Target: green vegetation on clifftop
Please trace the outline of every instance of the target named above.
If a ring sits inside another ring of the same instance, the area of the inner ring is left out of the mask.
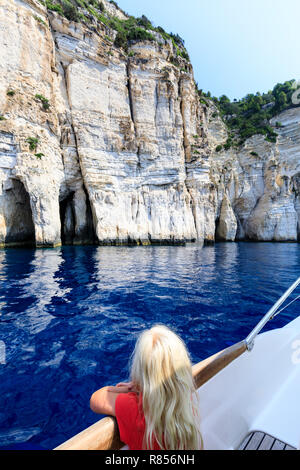
[[[220,115],[228,127],[229,135],[228,141],[224,146],[225,150],[233,146],[241,145],[251,136],[259,134],[264,135],[267,141],[276,142],[277,134],[273,127],[270,124],[270,120],[283,111],[296,106],[292,102],[292,96],[295,91],[293,87],[295,80],[291,80],[281,84],[277,84],[272,91],[262,94],[258,92],[255,94],[249,94],[240,100],[231,101],[226,95],[222,95],[220,98],[212,97],[210,93],[204,93],[200,90],[199,95],[211,99],[215,104],[219,110]],[[283,127],[280,122],[276,122],[275,128]],[[218,151],[222,150],[219,147]]]
[[[117,33],[115,38],[114,45],[123,49],[127,52],[130,41],[155,41],[160,42],[159,39],[168,41],[172,41],[177,56],[182,58],[189,62],[190,60],[189,56],[184,45],[184,41],[178,34],[168,33],[160,26],[155,27],[149,19],[144,15],[138,18],[128,15],[120,9],[115,1],[111,0],[110,3],[120,10],[128,18],[122,19],[111,15],[105,8],[104,3],[100,0],[39,0],[48,10],[56,12],[70,21],[81,22],[89,25],[94,22],[100,22]]]

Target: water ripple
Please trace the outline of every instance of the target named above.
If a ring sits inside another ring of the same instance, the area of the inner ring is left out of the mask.
[[[0,250],[0,339],[6,343],[6,365],[0,365],[1,392],[0,399],[0,434],[1,444],[27,441],[51,449],[98,419],[89,409],[89,396],[97,387],[127,379],[128,362],[139,332],[157,322],[167,324],[183,337],[190,351],[194,363],[244,338],[277,299],[300,274],[300,250],[298,244],[246,243],[226,243],[206,247],[191,245],[184,247],[68,247],[52,250]],[[299,313],[297,302],[268,325],[268,328],[280,327]]]

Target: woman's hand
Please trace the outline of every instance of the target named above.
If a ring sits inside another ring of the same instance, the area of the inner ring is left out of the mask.
[[[108,391],[115,393],[130,393],[128,392],[138,393],[137,389],[133,383],[134,382],[122,382],[120,383],[119,383],[115,386],[111,386],[107,387]]]

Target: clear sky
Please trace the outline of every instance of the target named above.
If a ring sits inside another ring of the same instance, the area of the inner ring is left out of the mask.
[[[178,33],[184,40],[194,68],[195,79],[204,91],[211,91],[212,95],[219,96],[225,94],[231,98],[241,98],[248,93],[265,92],[273,88],[276,83],[294,79],[300,80],[300,0],[116,0],[120,7],[126,12],[134,16],[146,15],[157,26],[161,26],[168,32]]]

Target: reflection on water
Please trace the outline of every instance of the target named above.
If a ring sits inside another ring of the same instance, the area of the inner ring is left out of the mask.
[[[61,289],[59,279],[55,277],[60,266],[63,262],[60,251],[56,250],[51,251],[41,250],[35,252],[34,257],[30,264],[30,273],[20,283],[21,290],[20,299],[30,297],[34,299],[33,304],[26,310],[22,316],[16,318],[16,325],[21,328],[28,329],[33,334],[39,333],[46,328],[53,318],[49,310],[53,297],[63,297],[70,289]]]
[[[89,396],[95,389],[127,378],[129,356],[140,331],[158,322],[166,324],[177,331],[186,342],[194,363],[223,348],[246,337],[258,321],[285,290],[299,276],[300,254],[299,244],[271,244],[224,243],[205,247],[190,244],[186,247],[67,247],[51,250],[0,250],[0,340],[5,341],[7,361],[0,369],[0,445],[27,440],[51,449],[98,419],[89,409]],[[280,326],[296,316],[298,311],[296,302],[288,311],[269,324],[268,329]]]

